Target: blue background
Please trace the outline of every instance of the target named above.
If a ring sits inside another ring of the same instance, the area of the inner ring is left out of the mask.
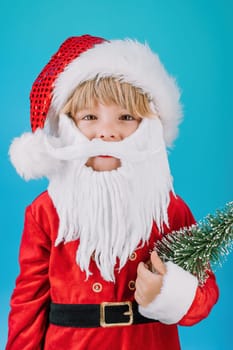
[[[233,2],[229,0],[199,0],[181,1],[177,0],[143,1],[139,0],[95,1],[62,0],[50,1],[12,0],[1,4],[0,32],[1,38],[1,108],[0,151],[1,169],[0,198],[1,231],[0,260],[0,349],[3,349],[7,334],[7,315],[9,311],[9,300],[18,270],[17,259],[25,206],[31,202],[34,197],[46,187],[46,180],[26,182],[19,178],[8,160],[8,150],[11,140],[29,129],[29,94],[32,82],[62,41],[69,36],[87,33],[111,39],[129,37],[148,42],[154,51],[158,52],[168,71],[175,76],[183,91],[182,100],[184,107],[185,117],[180,129],[180,135],[175,147],[170,154],[170,162],[175,181],[176,192],[182,196],[191,208],[196,218],[200,219],[217,208],[223,207],[225,203],[233,199],[232,178],[232,158],[233,140],[232,136],[233,116],[233,50],[232,46],[233,22]],[[233,253],[216,273],[221,293],[220,300],[208,318],[194,327],[180,327],[181,342],[184,350],[223,350],[232,349],[233,315],[232,295],[233,283],[232,269],[233,259]]]

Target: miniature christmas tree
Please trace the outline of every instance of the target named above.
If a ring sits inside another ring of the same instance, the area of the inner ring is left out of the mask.
[[[203,284],[208,276],[206,271],[211,267],[222,264],[223,261],[233,248],[233,202],[229,202],[223,210],[217,210],[215,215],[208,215],[205,219],[190,227],[175,231],[163,237],[162,240],[157,242],[155,249],[160,257],[165,261],[171,261],[193,274],[196,275],[201,285]]]

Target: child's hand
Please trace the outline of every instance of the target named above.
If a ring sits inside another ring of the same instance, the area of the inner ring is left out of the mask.
[[[154,300],[156,296],[160,293],[163,281],[163,276],[166,272],[166,267],[155,251],[154,250],[151,254],[150,262],[147,264],[140,262],[137,269],[137,274],[136,285],[135,298],[138,304],[144,307],[146,306]]]

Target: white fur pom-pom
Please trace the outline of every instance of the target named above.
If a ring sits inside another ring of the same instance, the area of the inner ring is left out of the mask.
[[[47,177],[59,167],[60,163],[58,160],[51,158],[47,151],[46,146],[47,145],[46,140],[53,141],[51,136],[46,135],[42,129],[38,129],[33,133],[29,132],[25,133],[21,136],[14,139],[10,147],[9,151],[9,155],[12,163],[16,169],[17,173],[26,180],[37,179],[43,177]]]

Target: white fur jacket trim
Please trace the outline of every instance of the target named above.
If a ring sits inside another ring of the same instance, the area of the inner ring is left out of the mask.
[[[194,299],[196,292],[198,284],[197,278],[177,265],[171,262],[167,262],[166,264],[167,271],[164,277],[163,284],[161,292],[150,304],[145,307],[139,306],[139,312],[144,316],[152,319],[156,319],[165,324],[174,324],[180,321],[189,309]]]

